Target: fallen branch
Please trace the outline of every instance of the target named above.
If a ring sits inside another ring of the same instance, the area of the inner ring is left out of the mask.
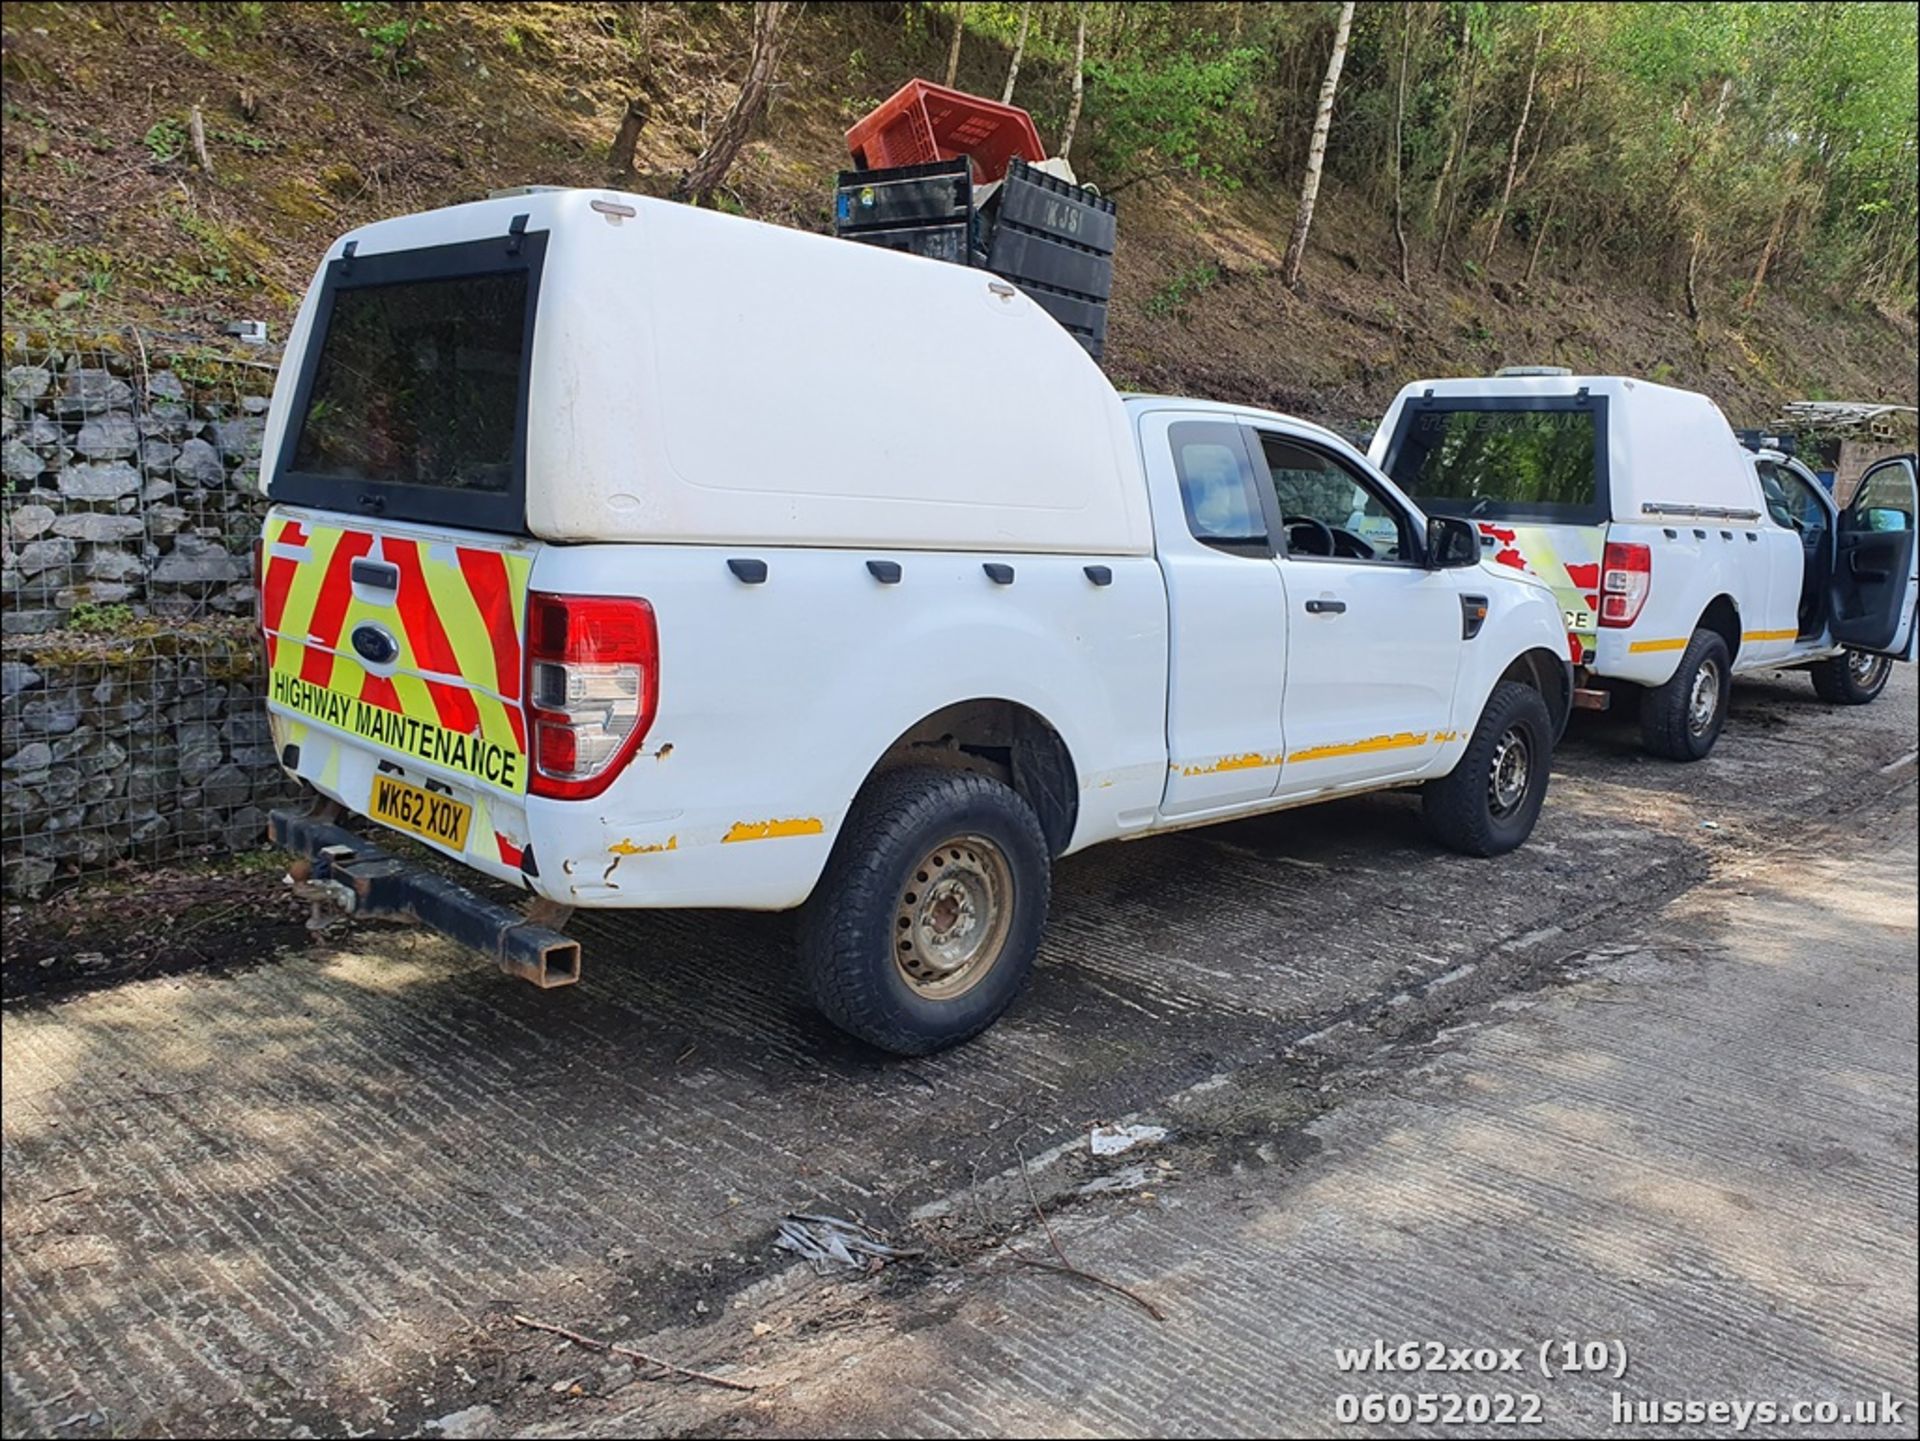
[[[1150,1301],[1127,1287],[1084,1270],[1069,1261],[1033,1189],[1023,1151],[1016,1144],[1015,1148],[1022,1180],[1032,1207],[1058,1260],[1051,1262],[1025,1255],[1009,1242],[1004,1243],[1008,1253],[1026,1265],[1076,1277],[1124,1297],[1143,1309],[1156,1321],[1163,1322],[1167,1319],[1163,1312]]]
[[[1157,1321],[1164,1322],[1167,1318],[1160,1309],[1147,1299],[1125,1286],[1111,1281],[1068,1263],[1059,1263],[1028,1256],[1009,1244],[1006,1248],[1015,1259],[1031,1267],[1072,1276],[1113,1292],[1131,1301]]]
[[[515,1313],[511,1318],[517,1325],[557,1335],[581,1346],[628,1357],[663,1369],[674,1374],[736,1391],[753,1392],[759,1389],[755,1384],[737,1381],[681,1366],[636,1349],[613,1343],[597,1340],[556,1325],[540,1321]]]

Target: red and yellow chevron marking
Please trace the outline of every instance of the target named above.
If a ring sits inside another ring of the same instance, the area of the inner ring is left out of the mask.
[[[313,525],[275,515],[268,522],[261,612],[269,656],[271,699],[281,707],[423,760],[432,761],[516,794],[525,790],[525,726],[520,704],[522,660],[520,625],[531,562],[525,553],[436,542],[345,526]],[[401,651],[387,675],[372,674],[352,651],[348,639],[357,625],[375,621],[398,641]],[[392,602],[368,602],[355,595],[350,574],[354,560],[371,555],[396,568],[399,586]]]

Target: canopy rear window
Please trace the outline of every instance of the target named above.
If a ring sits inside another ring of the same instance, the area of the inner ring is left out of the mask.
[[[271,492],[276,499],[371,515],[502,531],[524,530],[524,464],[527,381],[544,233],[334,261],[328,268]]]
[[[1388,474],[1429,512],[1479,518],[1601,523],[1608,518],[1604,398],[1580,397],[1546,400],[1414,400],[1405,406],[1385,459]]]

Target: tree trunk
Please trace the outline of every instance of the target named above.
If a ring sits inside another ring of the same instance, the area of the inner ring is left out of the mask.
[[[1483,258],[1483,266],[1490,263],[1498,243],[1515,183],[1520,153],[1535,91],[1545,26],[1543,21],[1536,33],[1536,43],[1521,114],[1512,141],[1504,188]]]
[[[639,138],[650,117],[650,104],[644,95],[635,95],[629,99],[616,136],[609,149],[609,163],[620,178],[629,180],[634,176],[636,151]]]
[[[1557,195],[1550,195],[1548,205],[1536,232],[1528,263],[1522,281],[1523,287],[1531,284],[1537,265],[1544,240],[1550,227],[1554,209],[1557,201]],[[1691,270],[1689,276],[1689,290],[1691,295]]]
[[[672,198],[705,206],[725,179],[739,151],[764,112],[784,37],[784,26],[791,12],[799,8],[794,0],[757,0],[747,72],[733,105],[717,127],[705,149],[673,187]]]
[[[948,56],[944,82],[947,87],[951,88],[955,85],[964,32],[964,13],[966,6],[964,0],[954,6],[953,33]]]
[[[1282,267],[1282,283],[1290,290],[1298,290],[1300,272],[1323,166],[1332,112],[1355,7],[1354,0],[1346,0],[1339,15],[1331,55],[1320,92],[1295,222]]]
[[[1790,190],[1777,213],[1752,279],[1750,287],[1742,302],[1742,310],[1750,312],[1756,305],[1763,288],[1768,271],[1777,254],[1793,204],[1792,194]]]
[[[1460,128],[1458,158],[1461,167],[1453,172],[1451,187],[1447,190],[1446,213],[1436,253],[1435,270],[1444,269],[1447,253],[1456,222],[1465,157],[1468,153],[1472,127],[1476,119],[1477,84],[1481,67],[1470,58],[1470,67],[1464,114]],[[1497,40],[1497,30],[1489,41]],[[1436,201],[1440,192],[1436,186]]]
[[[1021,6],[1021,21],[1000,103],[1011,104],[1028,36],[1032,14],[1033,3],[1029,0]]]
[[[1696,224],[1692,234],[1685,276],[1685,300],[1687,313],[1690,319],[1697,322],[1701,317],[1697,291],[1697,275],[1704,248],[1705,234],[1704,222]]]
[[[1471,47],[1471,9],[1462,6],[1462,20],[1458,54],[1465,81],[1464,100],[1457,89],[1449,107],[1448,118],[1448,146],[1435,182],[1428,209],[1428,230],[1437,228],[1446,187],[1463,142],[1462,115],[1470,116],[1477,69]]]
[[[1077,5],[1077,22],[1074,65],[1069,109],[1057,151],[1058,158],[1066,159],[1069,155],[1082,109],[1084,82],[1084,68],[1087,16],[1087,5]]]
[[[1402,8],[1403,34],[1392,127],[1394,232],[1398,248],[1400,275],[1403,286],[1411,290],[1408,246],[1404,223],[1403,184],[1403,129],[1412,28],[1412,12],[1410,8]]]
[[[1768,272],[1779,251],[1784,232],[1794,204],[1800,167],[1800,156],[1796,155],[1789,166],[1781,187],[1782,199],[1747,293],[1742,302],[1742,311],[1751,311],[1757,303]]]
[[[210,177],[214,174],[213,167],[207,148],[206,137],[201,105],[197,103],[191,107],[189,122],[189,133],[191,145],[199,168]]]

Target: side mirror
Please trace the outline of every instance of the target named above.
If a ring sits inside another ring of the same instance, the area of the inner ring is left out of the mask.
[[[1429,518],[1426,540],[1427,567],[1431,569],[1458,568],[1477,565],[1480,560],[1480,540],[1476,526],[1457,517],[1437,516]]]

